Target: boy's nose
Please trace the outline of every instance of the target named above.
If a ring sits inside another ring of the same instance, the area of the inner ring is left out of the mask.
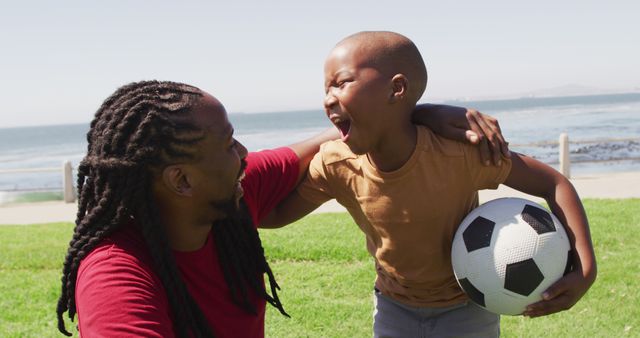
[[[325,96],[324,101],[324,105],[325,109],[328,109],[334,105],[337,101],[334,95],[331,94],[331,92],[328,92]]]

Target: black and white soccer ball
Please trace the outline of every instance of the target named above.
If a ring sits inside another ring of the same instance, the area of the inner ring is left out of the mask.
[[[522,313],[528,305],[541,300],[543,292],[567,272],[570,262],[570,246],[568,237],[563,226],[555,216],[537,203],[522,198],[500,198],[486,203],[473,210],[461,223],[455,235],[452,246],[452,263],[454,272],[459,284],[471,300],[490,311],[498,314],[517,315]]]

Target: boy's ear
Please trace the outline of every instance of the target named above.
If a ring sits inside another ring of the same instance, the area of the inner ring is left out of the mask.
[[[178,195],[186,197],[191,197],[193,192],[192,187],[188,173],[182,165],[168,165],[162,172],[162,181],[166,188],[170,191]]]
[[[402,74],[395,74],[392,79],[392,93],[390,99],[391,102],[394,103],[402,100],[407,95],[408,91],[409,82],[406,76]]]

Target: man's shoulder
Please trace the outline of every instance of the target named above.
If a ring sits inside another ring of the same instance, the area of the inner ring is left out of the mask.
[[[152,272],[152,258],[146,249],[146,245],[141,235],[136,229],[126,228],[118,230],[102,241],[82,260],[79,270],[79,276],[87,269],[96,270],[104,270],[105,272],[116,271],[124,271],[123,268],[138,270],[148,273]]]
[[[147,250],[141,235],[137,235],[131,228],[126,227],[118,230],[100,243],[81,261],[76,281],[75,296],[80,331],[82,336],[92,336],[96,335],[108,337],[125,336],[172,336],[172,326],[169,303],[161,281],[152,268],[151,257]],[[142,326],[137,324],[146,323]]]
[[[343,162],[356,159],[358,158],[358,155],[354,154],[350,149],[347,144],[340,140],[334,140],[332,141],[328,141],[321,145],[320,150],[320,154],[324,165],[332,165]]]

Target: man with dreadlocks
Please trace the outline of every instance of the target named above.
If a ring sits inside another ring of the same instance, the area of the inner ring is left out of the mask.
[[[276,292],[279,288],[266,261],[256,226],[294,187],[305,171],[308,163],[323,141],[336,137],[338,131],[331,131],[291,146],[248,154],[246,148],[235,140],[224,106],[212,96],[192,86],[170,82],[149,81],[129,84],[120,88],[101,105],[89,127],[87,155],[79,165],[77,186],[79,197],[76,225],[63,267],[62,292],[57,305],[58,329],[69,337],[63,317],[66,311],[71,321],[78,314],[78,328],[82,336],[209,337],[260,337],[264,335],[265,303],[269,303],[286,315]],[[437,128],[456,135],[465,135],[454,131],[465,115],[437,114],[452,108],[443,105],[424,109],[436,117]],[[493,119],[475,113],[482,123],[496,123]],[[270,292],[266,291],[263,279],[265,272],[269,278]],[[446,127],[442,120],[452,121]]]

